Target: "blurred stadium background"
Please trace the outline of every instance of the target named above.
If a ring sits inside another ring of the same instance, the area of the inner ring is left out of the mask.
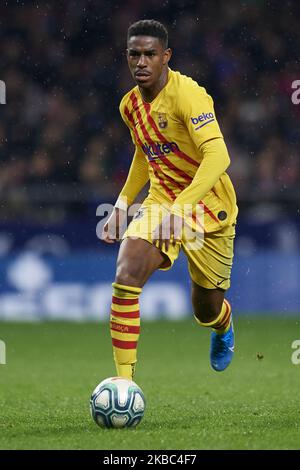
[[[124,54],[128,24],[142,18],[156,18],[168,26],[173,56],[170,67],[195,78],[214,98],[216,111],[232,160],[229,172],[236,188],[240,210],[232,283],[229,295],[236,313],[294,315],[300,312],[300,224],[299,220],[300,186],[300,106],[292,103],[292,82],[300,78],[300,8],[297,2],[248,0],[240,1],[127,0],[114,2],[79,0],[33,2],[25,1],[0,2],[0,79],[6,83],[6,104],[0,105],[1,170],[0,175],[0,274],[0,320],[66,319],[71,320],[103,320],[108,318],[117,247],[106,246],[96,237],[96,227],[101,218],[95,214],[99,204],[114,202],[125,179],[132,155],[132,147],[127,130],[119,115],[118,104],[123,94],[132,86]],[[191,314],[186,263],[182,257],[169,273],[157,273],[145,288],[142,297],[143,319],[167,318],[178,319]]]

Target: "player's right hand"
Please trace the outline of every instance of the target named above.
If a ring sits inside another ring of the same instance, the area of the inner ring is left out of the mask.
[[[120,209],[115,207],[111,215],[104,226],[102,231],[101,238],[104,242],[111,244],[120,239],[120,230],[127,216],[127,211]]]
[[[179,244],[182,237],[182,233],[184,222],[182,218],[174,214],[170,213],[165,216],[162,221],[155,229],[152,235],[152,241],[155,246],[162,252],[164,244],[165,248],[166,253],[171,245],[175,246],[177,242]]]

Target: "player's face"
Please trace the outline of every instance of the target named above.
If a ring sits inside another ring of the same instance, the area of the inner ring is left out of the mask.
[[[158,38],[147,36],[132,36],[128,41],[127,57],[129,68],[134,79],[140,88],[152,89],[159,81],[164,70],[168,63],[171,56],[171,49],[164,49]]]

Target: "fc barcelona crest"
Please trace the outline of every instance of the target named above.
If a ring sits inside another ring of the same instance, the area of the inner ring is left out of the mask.
[[[158,124],[161,129],[165,129],[168,125],[167,117],[166,113],[158,113]]]

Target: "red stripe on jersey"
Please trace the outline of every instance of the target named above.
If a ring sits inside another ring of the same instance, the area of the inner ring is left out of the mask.
[[[140,328],[139,326],[125,325],[110,321],[110,328],[115,331],[126,334],[128,333],[133,334],[139,334],[140,332]]]
[[[199,222],[195,214],[192,214],[192,218],[196,224],[200,225],[200,226],[204,233],[206,232],[204,227],[201,222]]]
[[[164,173],[163,172],[164,177],[173,184],[182,190],[186,189],[184,188],[186,187],[182,184],[173,179],[172,177]],[[152,161],[150,163],[154,170],[155,169],[162,171],[157,162]]]
[[[112,297],[112,301],[114,304],[123,305],[135,305],[139,303],[139,299],[127,299],[119,298],[114,296]]]
[[[140,313],[139,310],[132,312],[118,312],[112,309],[111,310],[111,315],[112,315],[119,318],[138,318],[140,317]]]
[[[141,113],[140,112],[138,103],[137,98],[134,92],[133,91],[131,95],[130,96],[133,106],[138,118],[144,137],[149,145],[155,146],[156,144],[151,138],[148,132],[142,119]],[[173,171],[179,176],[185,180],[190,183],[191,182],[193,178],[183,171],[175,166],[168,158],[164,155],[163,161],[169,169]],[[151,125],[149,121],[149,118],[148,121],[150,125]],[[176,153],[175,150],[174,153]]]
[[[215,221],[219,224],[220,222],[219,220],[208,207],[204,204],[202,200],[197,204],[202,204],[204,209],[204,213],[206,213]]]
[[[176,198],[176,195],[165,183],[161,178],[156,170],[153,168],[154,175],[155,175],[158,180],[160,184],[165,190],[170,197],[173,202]]]
[[[114,346],[121,349],[136,349],[137,347],[137,341],[124,341],[112,338],[112,342],[113,346]]]
[[[133,116],[130,113],[127,107],[125,107],[124,112],[128,119],[132,125],[133,131],[135,135],[137,141],[141,148],[143,147],[143,144],[141,140],[135,127]],[[165,184],[158,174],[154,169],[154,173],[160,184],[171,198],[171,200],[175,200],[176,196],[174,192],[169,188]],[[163,173],[160,168],[158,164],[157,164],[156,168],[158,169]],[[140,118],[139,121],[142,128],[143,123],[141,124]],[[152,163],[154,163],[149,161],[149,162],[153,167]]]
[[[144,137],[147,141],[149,145],[155,145],[155,144],[152,140],[145,127],[141,114],[139,110],[137,99],[134,93],[130,96],[135,111],[137,115],[138,120],[143,133]],[[177,196],[176,195],[165,183],[161,177],[158,174],[157,170],[159,170],[163,175],[165,178],[165,175],[158,164],[156,163],[155,162],[156,170],[153,171],[155,175],[159,181],[160,184],[165,190],[172,200],[175,200]],[[152,162],[153,163],[155,163],[150,161],[149,162],[153,168]],[[177,186],[179,184],[174,180]]]
[[[129,111],[128,107],[126,106],[125,105],[124,111],[127,118],[130,122],[132,125],[132,129],[136,138],[136,139],[138,143],[142,148],[143,144],[135,127],[135,125],[134,120],[132,115]]]
[[[163,143],[167,143],[167,140],[159,130],[155,122],[150,114],[151,105],[149,103],[143,102],[144,107],[146,111],[149,124],[150,124],[157,136]],[[186,161],[194,166],[199,167],[199,162],[198,162],[194,160],[189,156],[183,152],[175,149],[174,153],[179,156]]]

